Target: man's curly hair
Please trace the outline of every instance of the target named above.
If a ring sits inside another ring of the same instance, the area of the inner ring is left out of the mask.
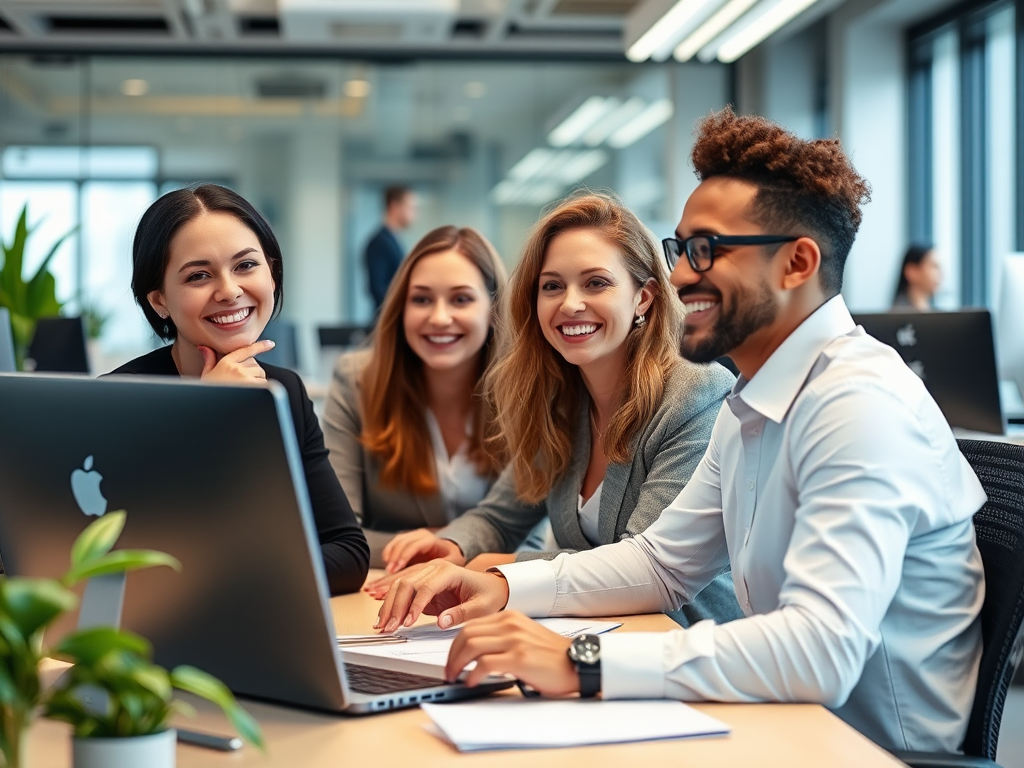
[[[822,288],[829,297],[840,292],[845,262],[862,219],[861,206],[870,200],[870,186],[855,170],[837,139],[805,141],[763,117],[737,117],[730,106],[701,120],[691,158],[696,174],[701,181],[717,176],[726,176],[750,183],[758,188],[751,210],[753,220],[772,234],[788,234],[811,237],[818,245],[822,255],[820,274]]]

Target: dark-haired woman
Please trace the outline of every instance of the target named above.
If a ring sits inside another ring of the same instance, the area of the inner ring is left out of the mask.
[[[270,379],[281,383],[287,392],[331,594],[357,591],[365,579],[369,560],[368,546],[347,499],[331,467],[313,406],[298,375],[288,370],[258,363],[255,356],[272,348],[273,342],[257,340],[280,307],[283,289],[283,270],[281,249],[269,225],[249,203],[232,191],[217,185],[206,184],[166,194],[150,206],[141,219],[134,238],[132,288],[135,299],[158,336],[172,343],[127,363],[111,373],[198,377],[205,381],[240,382]]]
[[[929,311],[933,309],[933,299],[941,284],[942,276],[941,267],[931,246],[915,244],[909,247],[904,257],[900,271],[900,275],[893,302],[893,309],[911,309],[921,311]]]

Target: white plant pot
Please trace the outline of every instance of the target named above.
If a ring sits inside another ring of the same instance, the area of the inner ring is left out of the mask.
[[[73,768],[175,768],[176,758],[176,732],[173,728],[160,733],[144,736],[121,738],[73,738]]]

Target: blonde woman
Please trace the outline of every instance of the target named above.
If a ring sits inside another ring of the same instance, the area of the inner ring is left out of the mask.
[[[367,586],[372,595],[382,597],[405,567],[440,557],[475,568],[587,549],[639,534],[654,522],[685,485],[706,449],[722,401],[733,385],[733,377],[719,365],[697,366],[679,357],[682,315],[657,249],[640,221],[613,198],[590,195],[566,201],[537,223],[509,283],[507,308],[508,345],[486,376],[486,389],[495,409],[499,441],[509,464],[480,505],[438,531],[420,530],[396,536],[382,552],[392,575]],[[727,572],[674,617],[684,625],[709,616],[723,622],[740,615]],[[510,555],[545,513],[550,517],[557,550]]]
[[[495,299],[507,280],[503,264],[490,243],[475,229],[443,226],[422,237],[402,264],[385,299],[370,349],[341,356],[336,364],[324,411],[325,438],[332,464],[369,541],[372,567],[382,567],[381,551],[397,532],[420,528],[441,528],[481,501],[502,468],[484,446],[494,429],[480,396],[481,380],[492,360]]]

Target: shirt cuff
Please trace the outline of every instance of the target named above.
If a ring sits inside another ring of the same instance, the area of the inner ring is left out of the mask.
[[[667,652],[667,636],[671,633],[624,632],[601,634],[601,694],[603,699],[661,699],[666,697],[664,660]]]
[[[519,611],[531,617],[549,617],[554,605],[556,594],[556,580],[552,562],[547,560],[534,560],[503,565],[490,569],[500,571],[508,583],[509,597],[505,609]]]

